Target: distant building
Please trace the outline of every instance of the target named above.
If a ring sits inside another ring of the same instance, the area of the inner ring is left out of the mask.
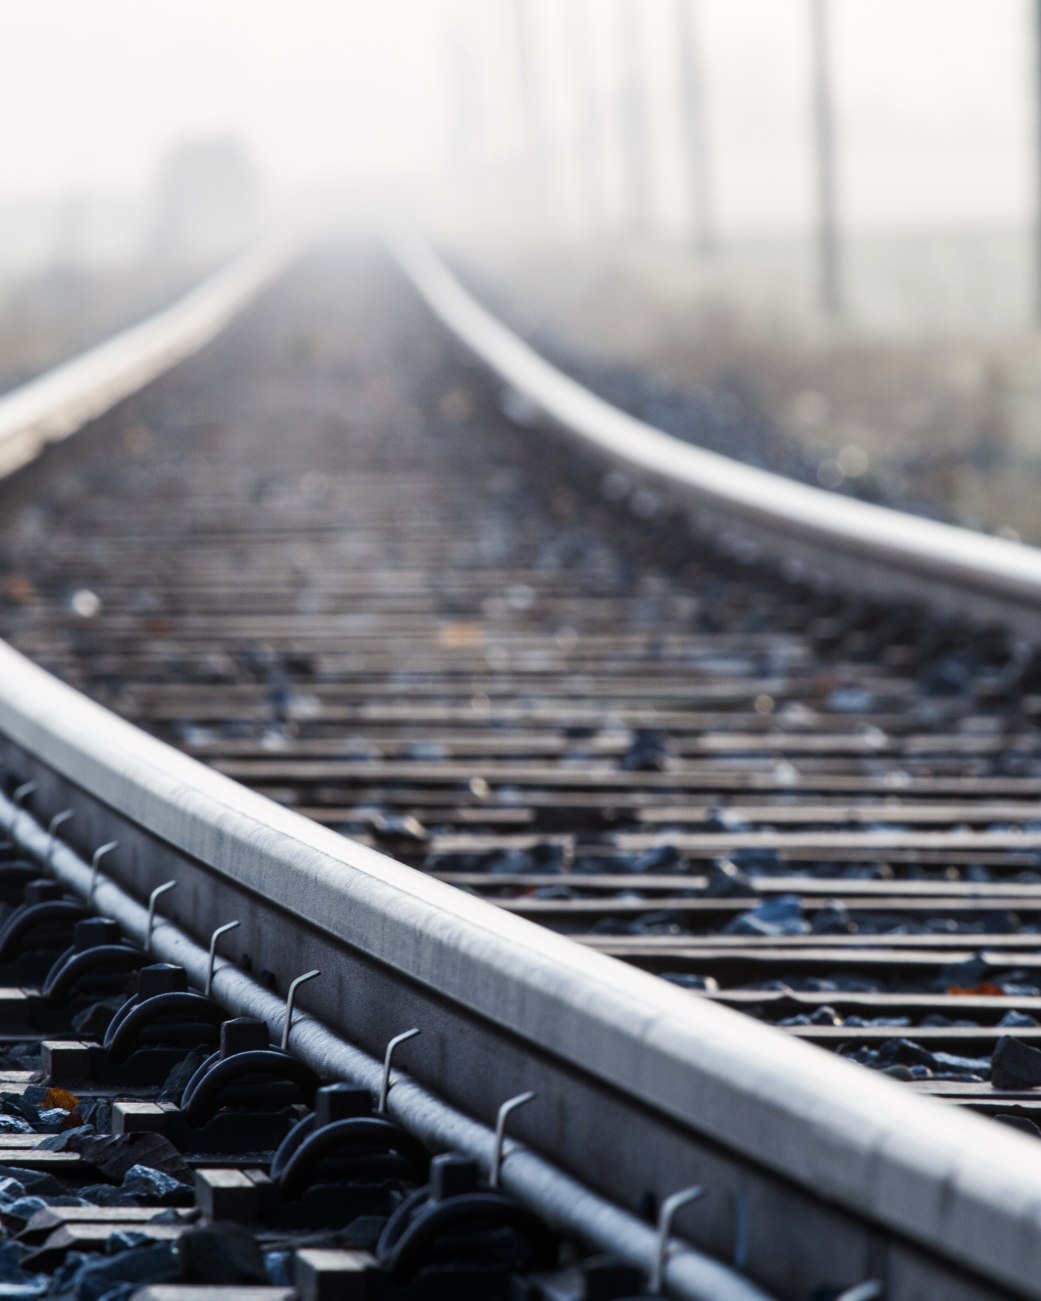
[[[154,190],[147,242],[154,254],[186,260],[211,259],[227,255],[249,242],[260,229],[261,189],[259,176],[246,148],[235,138],[219,137],[185,141],[171,148],[161,163]]]

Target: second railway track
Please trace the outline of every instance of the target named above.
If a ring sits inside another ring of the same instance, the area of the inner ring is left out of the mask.
[[[443,329],[388,260],[342,252],[311,256],[208,349],[9,482],[1,545],[5,575],[1,631],[16,648],[128,720],[317,823],[692,992],[903,1080],[909,1089],[1028,1128],[1040,1113],[1031,1049],[1041,1045],[1041,673],[1027,643],[898,596],[817,586],[800,570],[710,532],[632,469],[604,466],[567,440],[505,418],[496,385],[460,364]],[[908,1223],[907,1240],[940,1271],[927,1286],[921,1263],[881,1266],[890,1297],[1035,1295],[1020,1259],[993,1268],[983,1244],[953,1266]],[[771,1226],[752,1275],[784,1296],[804,1296],[818,1266],[801,1270]],[[837,1247],[817,1246],[833,1279],[847,1230],[807,1212],[813,1155],[793,1183],[791,1222],[835,1229]],[[711,1248],[735,1234],[731,1210],[706,1215]],[[871,1274],[872,1249],[859,1246],[848,1282]],[[852,1075],[834,1075],[837,1108]],[[25,775],[12,760],[7,793]]]

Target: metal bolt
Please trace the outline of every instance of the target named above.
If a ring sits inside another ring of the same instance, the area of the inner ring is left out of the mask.
[[[405,1042],[419,1035],[421,1031],[417,1028],[412,1028],[394,1037],[388,1042],[385,1053],[383,1071],[378,1106],[379,1112],[385,1112],[387,1107],[387,1101],[391,1085],[391,1068],[393,1055],[398,1047]]]
[[[213,983],[217,941],[223,935],[237,928],[241,925],[240,921],[236,920],[220,926],[212,933],[209,948],[208,966],[205,993],[208,998],[211,994]]]
[[[287,1051],[297,988],[301,985],[320,976],[321,972],[316,969],[300,975],[292,981],[287,992],[286,1010],[280,1047],[283,1051]]]
[[[489,1180],[490,1188],[498,1189],[503,1161],[506,1124],[509,1115],[515,1110],[535,1100],[537,1095],[529,1090],[508,1100],[501,1105],[497,1114],[496,1127],[492,1163]]]
[[[68,808],[54,815],[48,826],[48,833],[49,837],[46,858],[48,868],[52,865],[53,854],[56,842],[56,834],[58,827],[69,821],[75,817],[75,810]]]
[[[682,1207],[706,1195],[706,1190],[700,1186],[694,1186],[669,1196],[661,1205],[658,1222],[658,1239],[655,1263],[649,1282],[649,1290],[655,1294],[662,1294],[671,1228],[675,1216]]]
[[[100,846],[93,854],[91,865],[92,871],[88,896],[88,901],[92,901],[96,886],[100,864],[104,857],[118,848],[120,841],[111,841]]]
[[[156,906],[159,897],[176,887],[177,881],[171,880],[153,889],[149,897],[145,942],[145,950],[151,952],[151,942],[155,916]]]
[[[13,793],[12,799],[15,809],[11,819],[9,830],[13,840],[18,819],[24,801],[39,789],[39,783],[35,781],[28,781],[17,787]]]

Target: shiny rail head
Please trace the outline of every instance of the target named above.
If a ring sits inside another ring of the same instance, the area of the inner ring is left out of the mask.
[[[249,249],[207,278],[170,306],[62,364],[0,396],[0,479],[32,461],[49,443],[65,439],[207,343],[287,264],[295,250],[291,242],[271,239]]]
[[[955,1252],[968,1269],[1010,1280],[1025,1295],[1041,1295],[1036,1209],[1041,1202],[1041,1176],[1034,1171],[1029,1140],[904,1094],[898,1086],[782,1038],[777,1033],[512,918],[281,809],[131,728],[0,646],[0,735],[79,793],[82,831],[97,807],[123,811],[128,822],[163,848],[164,859],[183,858],[180,901],[215,879],[270,898],[291,937],[320,931],[371,962],[471,1013],[475,1024],[499,1027],[537,1057],[572,1072],[570,1079],[538,1088],[542,1116],[567,1105],[567,1085],[579,1076],[596,1079],[641,1110],[662,1118],[662,1130],[699,1132],[745,1160],[931,1250]],[[448,1082],[461,1069],[457,1055],[415,1054],[418,1081],[397,1083],[388,1103],[392,1111],[414,1104],[426,1081]],[[316,1010],[293,1025],[293,1048],[305,1054],[321,1033],[319,1015],[336,1024],[332,968],[307,1001]],[[500,1170],[506,1189],[535,1188],[536,1153],[518,1144]],[[231,913],[209,915],[184,903],[178,907],[206,959],[206,943]],[[153,934],[164,956],[178,929],[165,920]],[[39,809],[35,799],[18,824],[64,808],[64,800]],[[133,867],[120,852],[110,862],[133,887]],[[56,872],[72,853],[60,839],[51,846]],[[423,1020],[425,1043],[436,1049],[437,1028]],[[103,907],[116,889],[105,881],[97,887]],[[285,1033],[291,1024],[292,1007],[277,1011]],[[135,930],[153,931],[142,906]]]
[[[0,734],[108,808],[131,810],[135,823],[183,859],[182,892],[193,862],[252,893],[261,885],[289,935],[324,932],[359,956],[468,1011],[467,1016],[530,1045],[533,1057],[597,1080],[644,1111],[661,1118],[666,1132],[688,1129],[825,1200],[979,1273],[1041,1293],[1041,1240],[1035,1232],[1041,1177],[1029,1138],[908,1093],[901,1085],[877,1076],[508,914],[279,807],[125,723],[0,644]],[[416,1072],[429,1088],[452,1084],[453,1056],[417,1054]],[[336,1025],[335,980],[316,981],[315,1016]],[[549,1080],[537,1088],[547,1114],[567,1105],[569,1085]],[[204,953],[220,917],[186,916]],[[524,1175],[528,1153],[517,1151],[503,1169],[508,1188]],[[306,1054],[309,1031],[304,1020],[293,1043]]]
[[[616,408],[555,367],[476,301],[422,236],[413,228],[399,227],[388,240],[391,253],[432,312],[475,359],[516,395],[530,417],[574,440],[635,480],[633,492],[651,481],[673,501],[692,510],[717,533],[728,531],[803,567],[807,574],[842,587],[902,594],[965,617],[1004,623],[1028,637],[1041,636],[1041,549],[908,514],[816,488],[688,444]]]

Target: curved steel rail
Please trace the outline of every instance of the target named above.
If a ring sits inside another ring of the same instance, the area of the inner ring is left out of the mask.
[[[561,1225],[650,1269],[656,1260],[655,1234],[638,1218],[648,1195],[660,1205],[678,1188],[696,1181],[714,1194],[689,1217],[688,1240],[723,1260],[736,1253],[751,1276],[792,1290],[805,1284],[797,1222],[832,1275],[854,1282],[871,1275],[883,1239],[892,1278],[918,1277],[934,1258],[981,1281],[980,1296],[1008,1287],[1021,1296],[1041,1298],[1041,1174],[1025,1137],[911,1095],[899,1086],[493,908],[284,810],[138,731],[0,644],[0,758],[9,775],[37,784],[30,810],[0,799],[0,823],[82,894],[93,890],[87,864],[96,845],[117,839],[93,898],[135,934],[148,925],[143,901],[171,878],[179,882],[151,939],[157,954],[185,962],[202,984],[207,944],[215,927],[238,920],[214,985],[223,1001],[279,1025],[283,1003],[272,994],[312,967],[325,973],[304,987],[291,1036],[295,1050],[321,1070],[373,1085],[386,1041],[411,1025],[423,1030],[406,1060],[412,1074],[391,1092],[391,1110],[434,1145],[453,1145],[488,1158],[497,1106],[528,1088],[539,1096],[510,1126],[520,1140],[502,1169],[502,1185]],[[666,1286],[680,1296],[751,1301],[763,1292],[698,1251],[683,1249],[667,1262]],[[57,844],[45,830],[49,817],[68,808],[76,814]],[[412,268],[451,290],[430,260]],[[618,437],[632,425],[616,413]]]
[[[540,1097],[514,1128],[532,1147],[547,1150],[566,1168],[623,1201],[632,1175],[661,1199],[686,1181],[736,1188],[701,1145],[708,1142],[916,1244],[1033,1297],[1041,1297],[1041,1177],[1028,1139],[975,1117],[947,1110],[887,1080],[494,908],[281,808],[137,730],[0,644],[0,731],[8,741],[7,768],[38,783],[41,809],[73,808],[82,857],[117,824],[120,850],[107,858],[95,903],[143,939],[146,909],[131,903],[172,878],[178,925],[159,924],[151,944],[158,955],[179,962],[194,947],[189,966],[202,983],[206,938],[231,917],[242,922],[228,951],[264,967],[283,990],[301,969],[323,970],[299,1001],[313,1016],[294,1028],[293,1049],[317,1068],[374,1085],[373,1070],[338,1044],[337,1031],[378,1059],[386,1039],[411,1024],[424,1032],[409,1060],[418,1083],[391,1092],[395,1113],[433,1143],[461,1145],[487,1160],[489,1130],[461,1119],[460,1110],[490,1121],[499,1101],[532,1087]],[[517,1151],[503,1169],[503,1185],[563,1224],[649,1267],[654,1234],[586,1193],[534,1151]],[[694,1253],[675,1255],[668,1273],[670,1287],[684,1297],[751,1298],[759,1293]],[[221,999],[280,1028],[283,1003],[250,979],[222,966],[215,987]],[[0,806],[17,837],[44,858],[49,838],[5,800]],[[91,877],[84,861],[63,845],[50,856],[55,869],[86,895]],[[751,1215],[765,1214],[769,1190],[751,1188]],[[601,1108],[603,1120],[590,1131],[589,1106]],[[608,1156],[608,1179],[597,1165]]]
[[[250,248],[170,306],[0,397],[0,478],[35,458],[48,443],[62,440],[207,343],[285,263],[290,253],[287,246],[273,242]]]
[[[761,543],[788,560],[802,559],[812,573],[851,583],[868,583],[888,594],[900,591],[956,612],[1007,623],[1030,637],[1041,633],[1041,549],[921,518],[812,487],[693,446],[617,409],[553,366],[476,302],[421,236],[405,230],[390,240],[394,255],[427,304],[470,353],[520,396],[527,405],[613,464],[654,482],[683,504],[697,506],[699,521]]]

